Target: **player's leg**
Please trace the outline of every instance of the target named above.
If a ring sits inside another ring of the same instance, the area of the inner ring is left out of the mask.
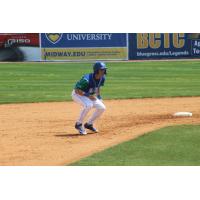
[[[80,114],[76,122],[75,127],[81,134],[86,134],[86,132],[82,126],[82,124],[86,116],[90,110],[93,106],[93,102],[91,100],[84,96],[81,96],[77,94],[74,92],[72,92],[72,98],[75,102],[79,103],[82,107]]]
[[[88,121],[84,126],[85,126],[85,128],[89,129],[95,132],[98,132],[98,130],[93,127],[94,122],[102,115],[106,108],[102,101],[101,102],[98,98],[96,101],[93,101],[93,107],[96,109],[91,117]]]

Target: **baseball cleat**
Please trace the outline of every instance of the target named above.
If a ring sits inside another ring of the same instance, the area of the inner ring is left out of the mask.
[[[77,123],[76,122],[75,127],[79,132],[81,135],[86,135],[87,133],[83,127],[82,128],[82,124]]]
[[[85,123],[84,126],[85,128],[90,130],[96,133],[98,133],[98,130],[95,128],[94,128],[92,124]]]

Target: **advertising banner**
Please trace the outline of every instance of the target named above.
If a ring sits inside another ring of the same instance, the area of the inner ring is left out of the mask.
[[[200,33],[194,33],[189,35],[189,39],[191,40],[191,55],[194,57],[199,57],[200,59]]]
[[[127,34],[123,33],[41,33],[41,54],[42,60],[48,61],[53,60],[128,60]]]
[[[165,59],[172,58],[187,58],[198,57],[200,54],[199,52],[200,46],[198,42],[199,41],[199,34],[179,33],[130,33],[129,36],[129,58],[130,60],[137,59],[162,59],[167,58]]]
[[[39,33],[1,33],[0,36],[0,61],[40,61],[41,57],[40,54],[40,50]]]

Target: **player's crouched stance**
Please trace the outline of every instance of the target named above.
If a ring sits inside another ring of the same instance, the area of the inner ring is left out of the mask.
[[[97,133],[98,131],[93,125],[96,119],[98,119],[102,114],[105,110],[106,108],[102,101],[102,99],[100,95],[100,87],[104,85],[105,80],[106,70],[107,69],[105,63],[101,62],[96,62],[93,66],[93,73],[87,74],[82,77],[80,81],[77,82],[73,91],[72,92],[72,97],[74,101],[82,105],[82,109],[79,117],[75,125],[75,127],[79,132],[81,134],[86,134],[88,133],[84,130],[87,129]],[[88,113],[92,108],[96,109],[93,114],[89,119],[87,123],[85,123],[83,128],[83,122],[85,118]]]

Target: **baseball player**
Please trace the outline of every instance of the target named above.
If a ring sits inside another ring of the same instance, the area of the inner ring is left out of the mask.
[[[89,129],[93,132],[97,133],[98,131],[93,125],[95,121],[96,120],[100,117],[105,110],[106,108],[102,101],[102,99],[100,93],[100,87],[104,85],[106,72],[107,67],[106,67],[105,63],[101,62],[96,62],[93,66],[93,73],[87,74],[82,77],[76,84],[74,89],[72,92],[72,98],[75,102],[79,103],[82,107],[82,109],[80,113],[80,115],[75,124],[75,128],[78,130],[81,135],[86,135],[87,133],[85,129]],[[94,112],[87,122],[85,123],[83,128],[83,123],[85,118],[88,113],[92,108],[96,108]]]

